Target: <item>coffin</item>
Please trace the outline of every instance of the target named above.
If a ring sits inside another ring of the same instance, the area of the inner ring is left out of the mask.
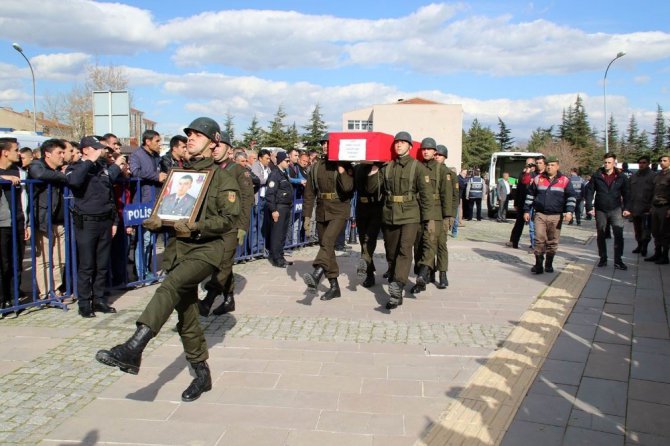
[[[393,149],[394,137],[395,136],[380,132],[329,132],[328,157],[331,160],[343,161],[372,162],[376,161],[385,162],[389,161],[395,158],[395,154]],[[413,146],[410,150],[411,157],[418,158],[420,142],[413,142]]]

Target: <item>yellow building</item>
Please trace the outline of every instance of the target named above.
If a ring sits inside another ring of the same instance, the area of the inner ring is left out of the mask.
[[[413,98],[389,104],[381,104],[343,113],[342,118],[342,130],[355,132],[366,131],[382,132],[393,135],[400,131],[408,131],[417,142],[426,137],[433,137],[438,144],[443,144],[448,148],[449,156],[446,165],[460,169],[462,159],[462,134],[463,110],[461,104],[444,104],[421,98]]]
[[[17,131],[34,131],[33,114],[27,110],[21,113],[15,111],[9,107],[0,107],[0,130],[8,132]],[[37,112],[37,135],[50,136],[60,138],[73,139],[73,130],[71,126],[57,121],[43,118],[45,114]]]

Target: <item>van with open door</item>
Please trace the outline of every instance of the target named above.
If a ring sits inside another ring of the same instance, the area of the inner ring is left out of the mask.
[[[514,212],[514,208],[513,204],[516,197],[517,184],[519,177],[525,166],[527,158],[540,156],[543,153],[535,152],[513,152],[496,152],[492,154],[489,168],[488,191],[487,200],[488,218],[494,218],[497,214],[498,208],[500,204],[497,195],[497,182],[502,176],[504,172],[508,172],[511,189],[510,196],[508,202],[508,212]]]

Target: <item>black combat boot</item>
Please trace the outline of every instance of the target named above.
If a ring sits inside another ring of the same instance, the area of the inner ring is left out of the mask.
[[[96,360],[106,365],[114,367],[119,367],[121,371],[135,375],[138,374],[141,363],[142,353],[148,343],[154,335],[149,327],[138,323],[136,331],[133,336],[124,343],[116,346],[108,350],[99,350],[96,355]]]
[[[426,286],[424,285],[419,284],[418,281],[417,282],[410,290],[411,293],[415,295],[421,292],[426,290]]]
[[[664,264],[669,264],[670,262],[669,253],[669,249],[667,248],[661,248],[661,257],[653,263],[661,265]]]
[[[309,287],[307,288],[316,289],[320,281],[324,274],[324,269],[320,266],[316,267],[312,273],[305,273],[303,276],[304,283]]]
[[[649,241],[645,241],[647,242],[643,242],[641,246],[640,254],[642,257],[646,257],[647,254]]]
[[[536,262],[534,266],[531,268],[531,272],[537,274],[541,274],[544,272],[543,265],[544,259],[544,255],[537,255],[536,253],[535,258]]]
[[[182,401],[187,402],[193,401],[199,398],[203,392],[210,391],[212,388],[212,382],[209,367],[205,360],[198,363],[191,363],[191,365],[196,375],[196,376],[186,390],[182,394]]]
[[[430,279],[431,272],[431,268],[426,265],[421,264],[419,267],[417,278],[417,285],[420,285],[425,291],[425,288]]]
[[[436,272],[435,270],[431,270],[430,278],[430,282],[433,283],[437,282],[436,281]]]
[[[636,248],[631,251],[633,253],[641,253],[641,246],[639,243]]]
[[[375,285],[375,281],[374,266],[373,264],[369,264],[368,266],[367,264],[366,277],[362,285],[363,287],[368,288],[369,288]]]
[[[235,311],[235,303],[234,296],[231,292],[230,294],[226,294],[225,293],[223,303],[213,310],[213,315],[221,315]]]
[[[644,261],[651,262],[655,262],[661,258],[662,256],[662,248],[655,248],[655,251],[653,255],[644,259]]]
[[[218,294],[213,290],[208,290],[206,297],[201,301],[198,302],[199,314],[203,317],[208,317],[211,307],[215,300]]]
[[[332,298],[337,298],[341,297],[341,293],[339,285],[337,278],[330,278],[328,279],[330,287],[319,299],[324,301],[334,299]]]
[[[439,274],[439,282],[435,284],[438,289],[445,289],[449,284],[446,271],[440,271]]]
[[[546,256],[545,266],[544,268],[547,273],[552,273],[554,272],[553,265],[554,254],[549,254],[549,252]]]
[[[393,281],[389,285],[389,290],[390,298],[386,305],[386,309],[394,309],[403,304],[403,290],[404,286],[402,283]]]

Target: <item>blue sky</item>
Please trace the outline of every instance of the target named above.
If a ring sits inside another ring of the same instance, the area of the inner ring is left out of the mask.
[[[670,2],[540,1],[423,2],[341,1],[195,1],[184,2],[144,1],[107,2],[83,0],[4,0],[0,16],[0,105],[20,110],[32,107],[31,77],[24,60],[10,46],[18,41],[36,69],[39,111],[46,97],[67,91],[83,79],[86,65],[95,62],[123,67],[129,77],[135,107],[143,110],[163,134],[176,132],[196,116],[207,115],[222,121],[227,112],[234,116],[237,137],[245,131],[254,113],[265,126],[280,105],[288,112],[287,123],[305,124],[318,101],[331,130],[340,130],[342,111],[418,96],[442,102],[463,104],[466,129],[474,118],[496,130],[498,117],[502,118],[518,140],[525,140],[533,129],[560,123],[561,113],[581,94],[593,125],[603,131],[603,74],[608,63],[620,50],[628,53],[610,68],[607,85],[607,106],[622,131],[633,113],[643,129],[652,130],[657,103],[670,113]]]

